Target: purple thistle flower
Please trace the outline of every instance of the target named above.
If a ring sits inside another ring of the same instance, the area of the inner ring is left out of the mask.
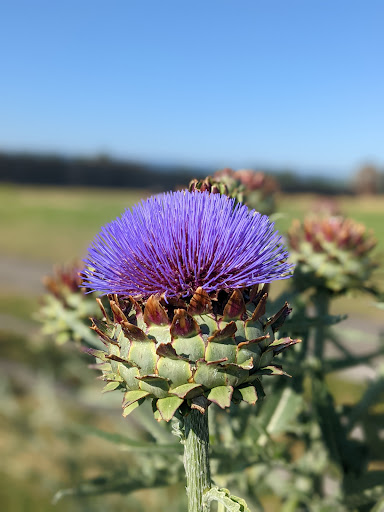
[[[83,284],[93,291],[144,298],[157,294],[170,297],[191,296],[200,285],[207,292],[229,289],[248,287],[258,283],[265,283],[290,277],[292,265],[285,263],[289,253],[281,245],[281,236],[274,232],[274,225],[268,218],[241,204],[234,205],[235,200],[222,195],[197,192],[180,191],[157,195],[141,202],[101,229],[91,245],[83,274]]]

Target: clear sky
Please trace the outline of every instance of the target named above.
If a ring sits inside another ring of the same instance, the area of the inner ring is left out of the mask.
[[[368,160],[384,168],[384,0],[37,0],[1,0],[0,8],[0,149],[60,152],[85,155],[104,152],[119,157],[135,158],[145,161],[241,167],[252,165],[293,168],[305,172],[347,174]]]

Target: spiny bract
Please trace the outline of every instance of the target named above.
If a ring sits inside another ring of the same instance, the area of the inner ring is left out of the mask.
[[[189,185],[189,190],[209,191],[211,193],[217,193],[224,194],[234,199],[239,202],[246,204],[249,208],[254,208],[259,212],[266,215],[271,215],[275,210],[275,196],[278,190],[278,184],[274,178],[266,175],[262,172],[253,171],[249,169],[245,169],[234,171],[229,168],[215,172],[213,176],[208,176],[203,180],[193,179]]]
[[[351,219],[338,216],[308,216],[302,222],[295,220],[289,230],[288,237],[291,248],[291,259],[296,265],[294,282],[301,290],[313,286],[324,288],[333,293],[343,293],[352,289],[360,289],[367,285],[367,281],[370,277],[376,265],[370,254],[376,244],[376,240],[371,232],[362,224]]]
[[[106,382],[105,392],[120,388],[125,391],[123,402],[123,415],[128,415],[147,398],[153,398],[155,419],[169,421],[177,411],[183,413],[190,407],[202,410],[212,402],[223,408],[230,406],[231,400],[238,402],[242,400],[252,404],[264,395],[260,380],[261,374],[284,375],[282,368],[272,362],[275,355],[298,341],[289,338],[275,339],[275,334],[291,311],[287,303],[271,318],[264,317],[267,298],[264,287],[259,290],[257,286],[250,290],[234,290],[231,295],[222,292],[214,302],[202,288],[198,289],[187,304],[183,301],[173,305],[151,295],[143,308],[132,296],[126,300],[111,295],[110,302],[113,320],[104,312],[104,321],[93,319],[94,328],[106,345],[106,351],[86,349],[100,360],[96,367],[102,370]]]
[[[44,278],[44,284],[48,293],[44,296],[42,307],[37,318],[43,325],[42,332],[47,335],[54,337],[55,341],[60,344],[71,340],[88,344],[92,346],[100,346],[99,340],[89,329],[90,324],[89,317],[98,314],[99,309],[95,300],[94,294],[90,294],[86,295],[86,289],[81,286],[82,279],[80,275],[83,265],[76,262],[67,266],[55,267],[53,274]]]

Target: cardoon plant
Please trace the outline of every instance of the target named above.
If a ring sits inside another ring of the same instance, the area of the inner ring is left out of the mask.
[[[351,219],[340,216],[307,216],[302,223],[297,219],[293,221],[288,233],[288,237],[293,261],[297,264],[295,271],[295,283],[299,289],[305,289],[312,286],[325,290],[332,295],[341,294],[356,289],[367,289],[367,283],[377,265],[371,254],[377,242],[372,232],[367,230],[364,225]]]
[[[87,289],[81,286],[81,281],[80,272],[83,268],[83,265],[76,262],[66,266],[56,266],[52,275],[45,277],[43,281],[46,289],[48,293],[44,296],[41,309],[39,313],[36,317],[43,325],[42,332],[47,335],[53,337],[57,343],[64,343],[70,340],[95,347],[100,347],[101,345],[97,337],[89,328],[90,324],[90,316],[98,315],[99,311],[94,294],[85,295]]]
[[[264,394],[260,379],[265,374],[284,375],[282,368],[274,363],[273,357],[297,341],[289,338],[276,339],[275,335],[290,312],[288,304],[269,318],[265,316],[267,297],[265,284],[291,276],[291,265],[286,262],[288,254],[268,218],[221,194],[182,191],[151,197],[103,228],[90,247],[83,276],[83,285],[89,289],[109,297],[113,319],[103,309],[103,321],[94,319],[93,327],[106,346],[106,351],[89,349],[90,353],[96,356],[106,384],[105,390],[121,389],[124,393],[123,416],[128,415],[147,399],[151,399],[155,418],[159,421],[177,417],[184,425],[185,464],[189,512],[200,512],[214,499],[241,504],[245,511],[243,501],[211,487],[209,460],[208,406],[213,403],[224,409],[241,400],[253,405]]]
[[[376,244],[376,240],[372,232],[367,230],[364,225],[351,219],[340,216],[328,216],[307,216],[302,223],[298,220],[294,220],[288,232],[288,239],[291,250],[291,256],[296,265],[293,285],[298,292],[313,289],[312,299],[318,318],[322,320],[316,328],[315,337],[315,354],[321,365],[323,359],[325,342],[328,331],[324,322],[329,315],[330,302],[332,298],[355,291],[368,291],[374,294],[379,294],[378,290],[368,282],[377,264],[371,254]]]
[[[250,208],[254,208],[262,214],[270,215],[275,212],[276,207],[275,200],[275,196],[279,189],[277,182],[274,178],[263,173],[245,169],[234,171],[228,168],[215,172],[212,176],[208,176],[203,180],[194,179],[189,183],[189,191],[199,190],[225,194],[245,204]]]

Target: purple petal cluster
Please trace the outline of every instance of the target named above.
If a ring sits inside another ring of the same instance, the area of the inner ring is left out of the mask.
[[[179,191],[154,196],[125,211],[123,215],[102,228],[90,247],[83,276],[83,284],[93,291],[145,298],[153,294],[163,294],[167,297],[186,297],[193,294],[199,286],[208,292],[220,290],[248,287],[258,283],[265,283],[289,277],[293,267],[285,262],[288,256],[286,249],[281,246],[281,238],[268,218],[241,204],[235,204],[235,200],[222,195],[197,192]]]

